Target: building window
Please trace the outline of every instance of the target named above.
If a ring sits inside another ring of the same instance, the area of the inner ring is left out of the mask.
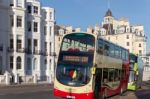
[[[142,53],[142,50],[139,50],[139,55],[143,54]]]
[[[129,39],[129,35],[126,35],[126,39]]]
[[[49,69],[51,69],[51,63],[52,65],[51,58],[49,62],[50,62],[49,66],[50,64],[49,68],[50,67]]]
[[[34,39],[34,51],[35,51],[39,50],[37,49],[38,43],[37,39]]]
[[[50,21],[52,18],[52,12],[50,12]]]
[[[31,62],[31,58],[27,58],[27,70],[31,70],[32,69]]]
[[[28,5],[27,8],[28,13],[30,13],[31,15],[32,10],[32,6],[30,5]]]
[[[47,26],[44,26],[44,35],[48,34],[47,33]]]
[[[38,14],[38,7],[36,6],[34,6],[34,13],[37,14]]]
[[[12,15],[10,15],[10,24],[12,28],[14,25],[14,16]]]
[[[62,40],[60,39],[62,38],[58,37],[58,41]]]
[[[17,7],[22,7],[22,0],[17,0]]]
[[[13,69],[13,56],[10,56],[10,69]]]
[[[33,66],[33,70],[35,70],[37,65],[37,59],[35,57],[33,61],[34,61],[33,64],[34,62]]]
[[[51,35],[52,27],[50,25],[50,37]]]
[[[22,16],[17,16],[17,27],[22,27]]]
[[[52,45],[50,41],[50,53],[51,51],[51,47],[52,49],[51,45]]]
[[[28,39],[28,51],[31,50],[31,39]]]
[[[17,39],[17,49],[21,49],[22,47],[22,41],[19,39]]]
[[[47,68],[47,59],[45,59],[45,67],[42,69],[46,70]]]
[[[17,57],[17,69],[21,69],[21,57],[19,57],[21,56]]]
[[[10,49],[13,49],[14,48],[13,44],[14,40],[12,39],[10,39]]]
[[[45,66],[47,63],[47,59],[45,59]]]
[[[127,42],[126,45],[129,46],[130,46],[129,42]]]
[[[34,22],[34,32],[38,32],[38,23],[36,22]]]
[[[27,25],[28,32],[31,32],[32,28],[32,25],[30,20],[29,22],[28,20]]]
[[[139,47],[141,47],[141,43],[140,42]]]
[[[47,53],[47,42],[45,42],[44,46],[45,44],[45,50]]]

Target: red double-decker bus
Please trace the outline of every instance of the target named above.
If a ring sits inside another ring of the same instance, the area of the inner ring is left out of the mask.
[[[54,89],[54,96],[66,98],[71,99],[101,99],[107,97],[109,97],[116,94],[120,94],[127,90],[127,87],[129,75],[129,51],[124,48],[101,38],[95,35],[86,33],[71,33],[65,35],[62,40],[61,47],[59,53],[56,70],[55,74]]]

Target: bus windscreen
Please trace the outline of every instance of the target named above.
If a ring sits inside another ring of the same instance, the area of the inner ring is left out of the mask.
[[[56,72],[56,77],[59,82],[65,85],[74,86],[82,86],[86,84],[90,81],[90,77],[91,75],[90,69],[93,65],[94,50],[95,46],[95,40],[94,36],[87,34],[82,33],[78,33],[74,34],[69,34],[65,36],[64,37],[63,39],[61,48],[59,54],[58,62]]]

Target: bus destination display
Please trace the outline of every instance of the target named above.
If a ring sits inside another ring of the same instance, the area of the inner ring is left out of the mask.
[[[63,56],[63,61],[75,62],[88,63],[88,57],[84,56]]]

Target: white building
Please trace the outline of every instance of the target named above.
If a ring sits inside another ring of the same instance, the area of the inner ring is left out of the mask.
[[[114,18],[110,9],[109,8],[104,17],[104,19],[102,23],[102,27],[98,25],[96,25],[94,29],[90,27],[90,28],[87,29],[87,32],[91,32],[101,36],[102,37],[125,48],[129,50],[130,53],[132,53],[140,55],[145,55],[146,53],[146,49],[147,37],[145,36],[144,27],[145,26],[139,25],[130,25],[129,21],[126,19],[125,18],[117,19]]]
[[[6,57],[7,52],[8,38],[7,40],[9,32],[8,28],[9,29],[10,28],[9,17],[9,4],[8,6],[9,1],[7,0],[0,0],[0,75],[2,75],[4,73],[8,66],[6,61],[7,59],[7,55]]]
[[[143,77],[143,81],[147,81],[150,80],[150,53],[146,55],[141,56],[143,57],[142,58],[144,62],[144,66]]]
[[[94,33],[100,36],[105,39],[110,41],[125,48],[129,50],[130,53],[136,54],[140,56],[143,60],[144,61],[143,68],[144,66],[143,76],[143,80],[150,80],[150,56],[147,56],[146,54],[147,38],[144,31],[144,26],[142,25],[130,25],[130,22],[125,18],[115,19],[110,9],[109,8],[105,15],[102,24],[102,26],[96,25],[95,28],[91,27],[90,26],[87,30],[87,32],[92,33]]]
[[[55,21],[54,14],[54,10],[53,8],[45,7],[41,7],[41,4],[39,0],[1,0],[1,2],[7,2],[5,6],[6,6],[8,11],[5,10],[7,9],[2,9],[2,12],[7,14],[2,14],[0,18],[0,20],[4,20],[5,21],[2,25],[1,23],[0,26],[4,26],[4,29],[7,28],[6,31],[9,31],[5,33],[5,38],[1,39],[0,40],[2,47],[3,51],[2,53],[4,57],[0,58],[3,62],[2,63],[2,72],[3,74],[6,70],[9,71],[12,76],[15,83],[18,83],[20,78],[20,81],[27,82],[32,82],[33,78],[37,77],[37,80],[41,81],[46,81],[50,82],[53,80],[54,74],[54,58],[55,54],[54,45],[54,25]],[[3,25],[4,24],[6,24],[6,27]],[[5,17],[5,19],[2,18]],[[1,12],[1,7],[0,10]],[[3,50],[6,49],[8,50]]]

